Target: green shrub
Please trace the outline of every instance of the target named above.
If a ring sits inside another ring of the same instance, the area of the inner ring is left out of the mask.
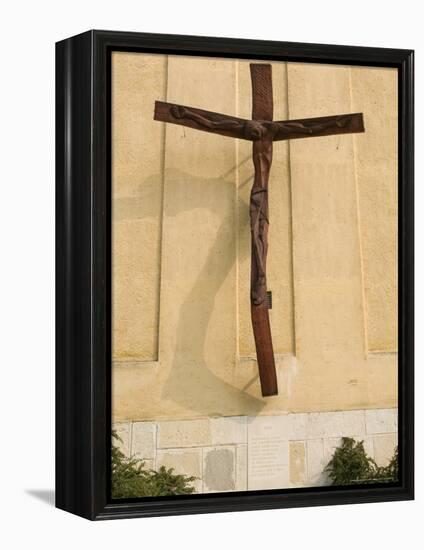
[[[385,467],[378,466],[374,460],[367,455],[364,449],[363,441],[357,442],[351,438],[342,438],[342,445],[335,450],[332,458],[324,470],[332,481],[332,485],[344,485],[361,484],[398,482],[398,449],[396,448],[393,456],[389,464]]]
[[[190,494],[194,492],[194,488],[191,484],[196,478],[183,475],[178,475],[173,473],[173,469],[167,469],[162,465],[158,471],[146,469],[144,462],[138,460],[133,457],[128,458],[121,452],[119,448],[112,443],[112,498],[117,499],[162,496]],[[120,440],[119,436],[114,431],[111,436],[115,439]]]

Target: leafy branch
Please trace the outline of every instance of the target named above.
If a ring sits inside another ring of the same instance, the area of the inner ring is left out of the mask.
[[[388,465],[384,467],[378,466],[376,462],[366,454],[363,441],[357,442],[354,439],[343,437],[341,446],[336,449],[331,459],[324,470],[332,481],[332,485],[346,485],[359,484],[382,483],[392,483],[398,481],[398,449],[397,446],[392,457]]]
[[[194,487],[190,484],[197,479],[195,477],[176,474],[173,473],[173,468],[168,469],[161,465],[158,471],[145,468],[145,463],[133,457],[126,457],[119,448],[112,443],[112,498],[116,499],[178,495],[190,494],[194,492]],[[116,432],[112,432],[113,439],[122,441]]]

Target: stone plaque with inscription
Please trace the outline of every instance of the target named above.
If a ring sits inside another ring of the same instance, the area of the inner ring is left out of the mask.
[[[288,420],[284,417],[271,416],[255,418],[248,426],[248,490],[254,490],[284,488],[289,486],[289,457],[288,434]]]

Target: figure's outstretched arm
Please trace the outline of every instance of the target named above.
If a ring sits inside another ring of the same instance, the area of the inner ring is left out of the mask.
[[[277,121],[270,123],[264,123],[269,125],[272,132],[274,141],[331,135],[365,132],[362,113],[355,113],[333,116],[312,118],[287,121]]]
[[[243,139],[249,139],[245,135],[245,128],[246,120],[200,109],[178,105],[159,101],[155,101],[155,108],[154,119],[160,121],[177,124],[196,129],[231,137]]]

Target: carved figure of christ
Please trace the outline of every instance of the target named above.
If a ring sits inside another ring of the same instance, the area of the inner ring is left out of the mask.
[[[273,121],[273,105],[271,64],[250,64],[252,88],[252,120],[248,120],[190,107],[156,101],[154,120],[182,125],[188,127],[229,137],[253,141],[252,154],[254,169],[254,181],[250,196],[251,260],[251,288],[250,293],[252,322],[262,394],[264,397],[278,394],[278,388],[269,317],[269,304],[267,298],[266,264],[268,247],[268,228],[269,224],[268,201],[268,183],[272,160],[273,141],[363,132],[364,128],[362,113],[349,114],[288,121]]]

